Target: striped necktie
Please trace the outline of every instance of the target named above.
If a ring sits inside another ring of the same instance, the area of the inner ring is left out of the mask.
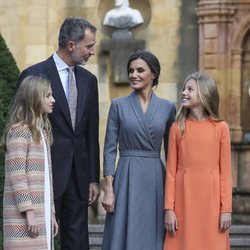
[[[76,82],[74,76],[74,66],[72,66],[68,68],[68,102],[71,118],[72,126],[74,130],[75,127],[76,116],[77,104],[77,91]]]

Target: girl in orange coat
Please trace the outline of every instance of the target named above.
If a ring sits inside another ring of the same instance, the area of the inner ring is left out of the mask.
[[[177,114],[176,121],[172,126],[170,131],[165,192],[165,227],[167,232],[164,246],[164,250],[230,250],[229,235],[228,229],[231,224],[232,183],[231,172],[231,160],[230,137],[229,128],[226,122],[219,119],[218,115],[219,97],[215,82],[212,78],[204,74],[194,73],[185,80],[181,95],[182,104]]]

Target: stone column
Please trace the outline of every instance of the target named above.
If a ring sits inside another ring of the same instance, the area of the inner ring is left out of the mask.
[[[109,59],[108,61],[110,65],[111,77],[111,84],[129,84],[128,79],[126,67],[128,59],[132,52],[138,49],[144,49],[145,45],[145,41],[141,39],[134,39],[131,33],[127,30],[118,30],[112,34],[112,39],[108,40],[103,40],[101,43],[101,53],[105,53],[109,55]]]
[[[244,114],[241,107],[242,103],[242,54],[243,50],[242,46],[244,38],[250,29],[250,19],[249,15],[250,7],[250,0],[241,1],[231,0],[220,1],[218,0],[201,0],[198,4],[197,13],[199,20],[199,62],[200,70],[204,71],[211,75],[216,81],[220,95],[220,116],[228,122],[230,126],[232,146],[232,156],[233,188],[233,223],[240,224],[250,224],[250,184],[249,180],[250,176],[250,143],[244,141],[242,124],[242,117]]]
[[[240,124],[240,119],[230,118],[231,114],[228,110],[228,99],[230,96],[230,74],[227,72],[230,67],[230,45],[228,42],[231,36],[231,32],[233,17],[235,13],[235,8],[225,2],[219,3],[222,1],[200,1],[198,4],[197,13],[199,20],[199,66],[201,71],[204,71],[213,76],[217,84],[220,95],[220,116],[228,121],[233,122],[236,126]]]

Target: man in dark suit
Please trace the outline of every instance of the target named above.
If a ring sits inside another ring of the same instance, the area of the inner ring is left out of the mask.
[[[60,230],[61,250],[84,250],[89,249],[88,234],[88,205],[92,204],[98,199],[99,193],[99,154],[98,131],[99,124],[97,80],[95,76],[79,65],[84,65],[94,53],[94,48],[96,41],[96,28],[86,20],[78,17],[70,17],[65,19],[61,27],[59,35],[59,48],[51,57],[44,61],[28,68],[23,71],[20,76],[17,85],[18,86],[25,77],[29,75],[44,75],[51,81],[51,85],[55,101],[53,112],[50,116],[54,141],[51,150],[53,177],[54,195],[56,210],[56,216],[59,222]],[[70,92],[71,81],[73,81],[75,87],[74,92],[74,97],[71,97]],[[73,107],[73,112],[70,102],[71,98],[75,98],[75,107]],[[74,68],[69,81],[69,68]]]

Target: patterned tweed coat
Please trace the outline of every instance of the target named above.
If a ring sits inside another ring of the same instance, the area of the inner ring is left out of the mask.
[[[43,250],[48,249],[47,246],[45,218],[44,189],[44,172],[45,168],[44,149],[41,139],[39,144],[34,143],[31,132],[27,126],[21,126],[20,123],[12,126],[7,135],[6,146],[7,149],[5,157],[5,180],[3,204],[3,220],[4,242],[4,250]],[[25,213],[25,211],[33,209],[35,213],[37,221],[40,224],[41,228],[38,238],[30,238]],[[48,145],[48,156],[50,180],[51,202],[52,213],[54,213],[54,206],[52,188],[51,160],[50,157],[50,148]],[[54,239],[52,235],[50,239]]]

